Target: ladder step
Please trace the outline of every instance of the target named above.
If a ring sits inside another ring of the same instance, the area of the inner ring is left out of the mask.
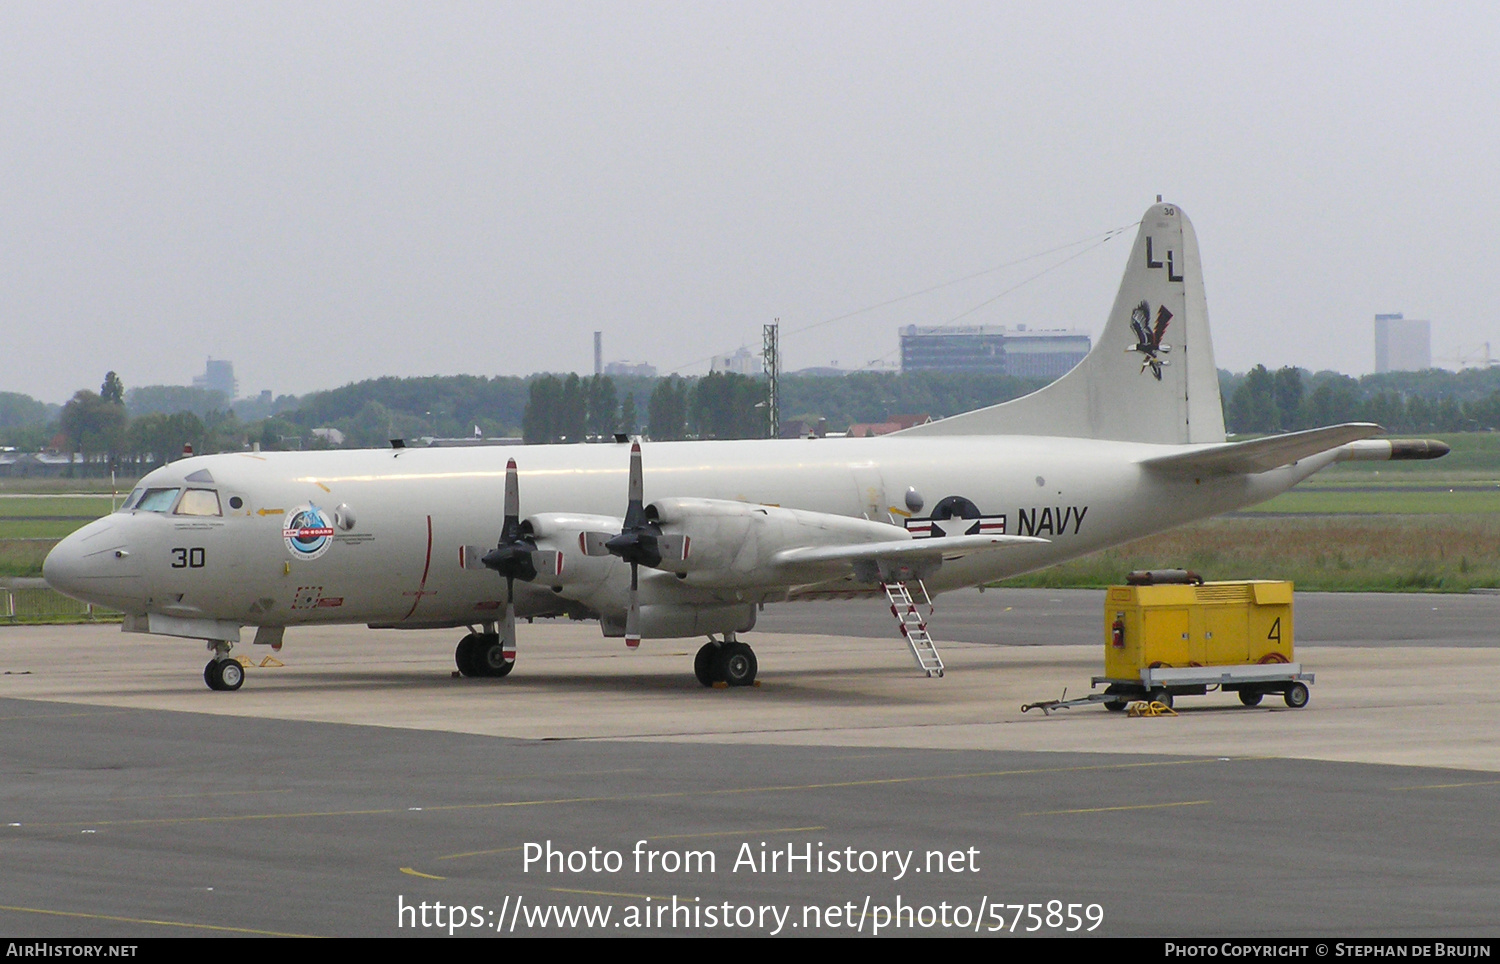
[[[944,676],[944,666],[913,597],[905,583],[897,582],[881,584],[891,604],[891,611],[898,624],[898,630],[906,640],[919,669],[930,678]],[[918,582],[929,607],[931,602],[924,585]]]

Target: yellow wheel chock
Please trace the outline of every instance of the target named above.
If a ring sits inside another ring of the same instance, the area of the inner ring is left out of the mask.
[[[273,656],[266,656],[257,664],[252,658],[242,655],[229,657],[239,663],[244,669],[258,668],[280,668],[285,666],[285,664]]]

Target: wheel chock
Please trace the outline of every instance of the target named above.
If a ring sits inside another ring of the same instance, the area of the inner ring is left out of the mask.
[[[257,665],[261,668],[282,668],[286,665],[274,657],[268,655]]]

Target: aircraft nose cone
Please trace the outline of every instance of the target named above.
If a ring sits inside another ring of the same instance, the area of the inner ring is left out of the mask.
[[[65,594],[77,596],[86,572],[82,543],[74,534],[64,538],[46,556],[43,563],[43,578],[54,589]]]
[[[90,523],[62,540],[50,551],[43,563],[43,577],[53,589],[80,600],[103,605],[121,605],[135,596],[140,580],[140,569],[121,528],[107,518]]]

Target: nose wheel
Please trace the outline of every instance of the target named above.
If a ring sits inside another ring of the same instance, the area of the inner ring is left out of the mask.
[[[210,689],[216,691],[236,691],[243,685],[245,674],[243,666],[235,659],[225,657],[210,660],[205,667],[204,680]]]

